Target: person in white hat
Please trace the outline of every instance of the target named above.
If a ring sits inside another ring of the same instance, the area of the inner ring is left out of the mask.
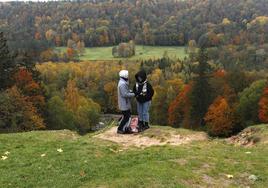
[[[120,81],[119,79],[118,86],[118,102],[119,110],[122,112],[123,116],[123,117],[118,128],[117,133],[122,134],[126,133],[129,130],[124,130],[124,127],[129,120],[131,116],[131,98],[135,96],[135,94],[129,90],[129,83],[128,79],[129,75],[127,70],[121,70],[119,73]]]

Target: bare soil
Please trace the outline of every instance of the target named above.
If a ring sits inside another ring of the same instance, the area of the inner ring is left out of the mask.
[[[132,146],[137,147],[141,147],[143,148],[153,146],[159,146],[168,144],[171,145],[176,145],[187,144],[193,141],[200,141],[207,140],[207,136],[205,133],[201,132],[194,132],[190,134],[186,134],[186,136],[185,133],[180,134],[178,131],[166,130],[168,131],[163,131],[156,127],[151,128],[142,133],[136,134],[117,134],[117,127],[113,127],[101,133],[94,136],[94,137],[114,142],[122,145],[127,148]]]

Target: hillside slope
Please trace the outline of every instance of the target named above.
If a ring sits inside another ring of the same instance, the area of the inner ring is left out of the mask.
[[[122,143],[118,143],[102,139],[97,135],[105,135],[110,128],[96,133],[80,136],[73,132],[65,130],[59,131],[38,131],[32,132],[0,135],[0,152],[1,156],[0,165],[0,187],[123,187],[218,187],[265,187],[268,183],[268,149],[267,144],[259,144],[249,148],[228,144],[225,140],[215,139],[202,139],[178,145],[171,145],[167,142],[163,146],[140,147],[133,145],[126,147]],[[166,127],[154,127],[140,136],[142,137],[152,138],[164,142],[173,134],[179,135],[183,138],[187,137],[192,138],[203,133],[190,131],[182,129],[174,129]],[[138,140],[141,137],[137,135],[131,135]],[[261,128],[267,125],[260,125]]]

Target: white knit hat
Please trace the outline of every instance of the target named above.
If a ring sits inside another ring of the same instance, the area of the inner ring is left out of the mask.
[[[128,70],[122,70],[119,72],[119,76],[123,78],[128,79]]]

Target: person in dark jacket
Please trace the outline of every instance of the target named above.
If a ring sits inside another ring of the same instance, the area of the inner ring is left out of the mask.
[[[136,84],[134,85],[133,92],[135,93],[137,102],[137,108],[139,120],[139,131],[141,131],[145,130],[149,128],[149,110],[151,103],[152,98],[154,94],[154,91],[151,85],[147,80],[147,76],[145,71],[144,70],[140,70],[135,76],[136,80]]]

